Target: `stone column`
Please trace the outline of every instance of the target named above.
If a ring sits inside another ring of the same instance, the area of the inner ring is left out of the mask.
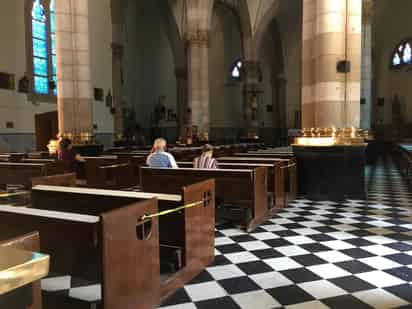
[[[122,71],[123,45],[116,43],[111,43],[112,53],[112,78],[113,106],[115,110],[114,117],[114,127],[115,136],[118,140],[123,136],[124,128],[123,103],[122,105],[122,83],[121,79]]]
[[[187,127],[189,122],[187,94],[187,72],[186,68],[176,68],[175,71],[176,80],[177,94],[177,107],[176,105],[178,117],[179,135],[183,138],[185,133],[185,128]]]
[[[72,134],[76,139],[82,133],[92,134],[93,119],[92,114],[92,101],[90,59],[89,25],[88,8],[88,1],[64,0],[56,0],[55,4],[56,18],[55,16],[56,28],[57,70],[58,106],[59,133],[62,135]]]
[[[363,0],[362,23],[362,45],[361,86],[361,96],[363,100],[363,104],[361,106],[361,129],[370,129],[371,125],[372,111],[372,43],[372,34],[373,12],[373,0]]]
[[[259,101],[258,95],[259,91],[259,62],[255,60],[245,60],[243,63],[243,70],[242,70],[244,85],[244,125],[246,130],[246,134],[249,135],[258,134],[258,123],[257,112]]]
[[[362,1],[358,0],[303,0],[303,38],[302,55],[303,61],[302,84],[302,128],[319,127],[360,127],[360,90],[361,48],[362,8]],[[349,60],[351,68],[349,73],[337,73],[337,63],[342,60]]]
[[[189,31],[187,35],[188,65],[188,107],[190,111],[188,125],[197,126],[199,135],[205,134],[205,133],[209,134],[210,128],[209,85],[209,67],[208,63],[209,47],[209,32],[206,30],[197,30],[195,31]]]
[[[115,138],[118,139],[122,137],[124,130],[124,122],[123,107],[122,103],[123,99],[122,92],[122,63],[124,51],[123,43],[123,31],[122,33],[123,18],[121,1],[113,0],[111,2],[112,37],[112,42],[111,46],[112,50],[112,88],[113,106],[115,110],[114,119],[114,128]]]

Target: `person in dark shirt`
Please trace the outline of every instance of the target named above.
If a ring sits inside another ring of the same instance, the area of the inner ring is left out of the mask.
[[[65,172],[77,172],[78,170],[78,162],[82,160],[81,156],[75,152],[72,148],[72,143],[70,139],[64,138],[60,141],[59,145],[58,156],[58,160],[63,161],[64,163],[64,168]]]

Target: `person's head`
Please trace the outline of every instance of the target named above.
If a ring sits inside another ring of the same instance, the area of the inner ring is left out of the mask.
[[[157,138],[154,142],[152,150],[153,152],[160,151],[164,151],[166,150],[167,144],[166,140],[163,138]]]
[[[209,144],[205,144],[203,147],[202,152],[205,156],[206,155],[212,156],[213,154],[213,146]]]
[[[72,144],[71,140],[67,138],[63,138],[62,140],[61,138],[60,144],[59,142],[61,148],[64,149],[71,149],[72,145]]]

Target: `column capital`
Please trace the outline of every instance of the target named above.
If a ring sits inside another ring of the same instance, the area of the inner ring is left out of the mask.
[[[191,44],[195,44],[209,47],[210,36],[208,30],[204,30],[199,29],[195,30],[189,30],[186,35],[186,41]]]
[[[374,1],[372,0],[363,0],[362,15],[362,23],[365,24],[369,24],[372,22],[374,11]]]
[[[120,58],[122,58],[124,53],[124,48],[123,44],[118,43],[114,42],[111,43],[112,52],[113,56]]]

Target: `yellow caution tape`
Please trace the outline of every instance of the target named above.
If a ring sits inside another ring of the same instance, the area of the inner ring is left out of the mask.
[[[167,210],[156,213],[155,214],[147,215],[142,216],[141,220],[145,220],[166,215],[183,210],[184,209],[192,208],[197,206],[202,205],[206,202],[203,201],[198,201],[192,203],[177,207],[177,208]]]
[[[6,193],[0,194],[0,198],[6,198],[18,196],[27,195],[31,193],[28,191],[24,191],[24,192],[8,193]]]

